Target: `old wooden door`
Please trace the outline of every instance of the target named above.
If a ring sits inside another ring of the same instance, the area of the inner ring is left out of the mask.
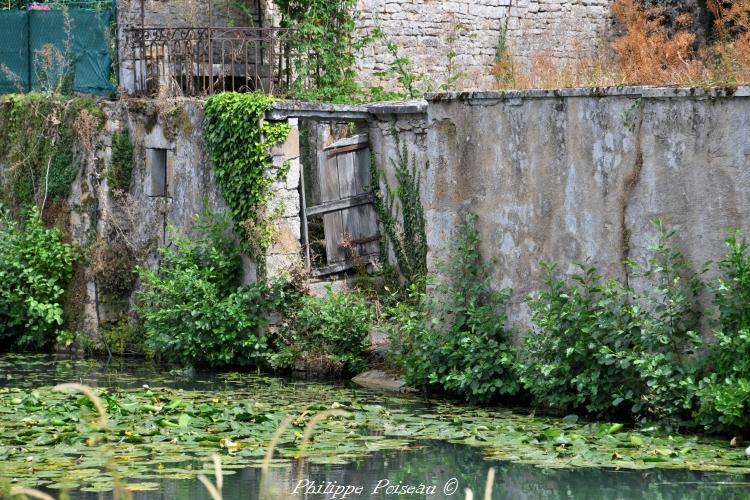
[[[316,274],[323,274],[342,271],[373,260],[379,253],[379,235],[377,218],[373,204],[373,196],[371,192],[370,157],[368,138],[366,133],[340,140],[325,148],[319,166],[318,176],[321,195],[321,204],[307,209],[307,216],[322,214],[326,243],[326,254],[327,266]]]

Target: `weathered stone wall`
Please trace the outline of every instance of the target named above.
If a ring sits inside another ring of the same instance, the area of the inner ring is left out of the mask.
[[[133,253],[138,263],[151,267],[158,265],[159,249],[171,245],[171,227],[178,234],[189,235],[196,215],[206,208],[221,212],[227,210],[216,183],[212,166],[208,158],[202,133],[203,101],[195,99],[152,100],[127,99],[118,101],[101,101],[106,121],[98,140],[95,151],[78,172],[68,202],[70,209],[70,232],[72,239],[88,256],[82,273],[83,311],[79,324],[72,326],[94,338],[105,328],[131,315],[138,283],[128,297],[108,297],[97,284],[96,251],[98,245],[109,246],[116,241],[124,241]],[[292,130],[286,143],[273,148],[272,154],[276,167],[289,161],[289,172],[286,179],[274,185],[275,195],[271,202],[270,211],[280,204],[284,207],[278,222],[278,241],[268,250],[266,274],[271,277],[280,274],[299,261],[300,245],[298,136],[296,124],[291,119]],[[113,193],[108,184],[107,173],[112,161],[112,137],[114,132],[128,129],[133,145],[133,167],[132,180],[127,193]],[[155,193],[153,174],[159,170],[155,168],[154,150],[166,150],[166,190]],[[245,283],[257,281],[256,264],[245,257],[242,278]],[[104,273],[128,272],[105,267]]]
[[[452,74],[460,76],[455,83],[456,88],[492,88],[495,80],[491,73],[501,35],[507,23],[507,47],[517,66],[525,67],[538,55],[549,56],[554,63],[563,64],[574,61],[596,49],[611,24],[610,0],[359,0],[356,16],[357,22],[356,37],[370,36],[377,27],[384,33],[385,37],[367,46],[358,54],[357,65],[362,83],[397,89],[395,77],[382,78],[376,73],[388,70],[393,57],[386,48],[390,42],[398,45],[399,55],[412,61],[411,72],[425,76],[425,83],[437,90],[449,79],[449,53],[455,51]],[[196,0],[145,0],[145,26],[203,26],[208,24],[208,3]],[[141,25],[140,1],[127,0],[120,3],[118,16],[121,40],[123,28]],[[228,2],[215,1],[212,21],[217,26],[248,24],[236,11],[227,7]],[[281,14],[271,0],[260,0],[260,22],[264,27],[279,26]],[[127,61],[129,56],[121,42],[121,60]]]
[[[493,88],[494,80],[491,71],[495,62],[498,44],[507,21],[507,47],[515,62],[522,67],[530,64],[536,55],[547,55],[558,65],[576,61],[583,54],[589,54],[598,46],[610,23],[609,0],[414,0],[406,2],[395,0],[360,0],[358,26],[360,34],[371,33],[374,28],[381,28],[386,38],[365,48],[358,60],[362,81],[393,87],[393,79],[382,80],[374,73],[387,70],[393,58],[386,49],[387,43],[395,43],[399,48],[399,55],[411,59],[414,73],[426,75],[436,90],[448,80],[448,53],[454,50],[457,54],[454,73],[464,75],[455,83],[458,88]]]
[[[511,319],[517,323],[528,324],[529,312],[524,302],[528,293],[542,286],[541,261],[556,262],[564,274],[573,270],[573,262],[589,257],[603,273],[639,284],[622,264],[626,258],[644,263],[656,231],[651,221],[660,217],[668,228],[677,231],[677,242],[698,272],[706,260],[720,258],[725,252],[723,242],[730,227],[750,235],[750,195],[746,188],[750,179],[750,87],[707,93],[700,89],[663,89],[623,88],[600,92],[588,90],[471,93],[429,96],[427,149],[430,167],[426,172],[422,198],[426,209],[430,269],[434,270],[437,261],[448,258],[449,242],[462,215],[469,211],[477,213],[484,259],[494,259],[493,280],[495,287],[512,287]]]

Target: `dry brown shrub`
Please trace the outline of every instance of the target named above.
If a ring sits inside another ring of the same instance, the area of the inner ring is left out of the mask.
[[[557,88],[591,86],[635,85],[738,84],[750,82],[750,0],[708,0],[708,6],[715,18],[714,34],[708,46],[696,50],[696,35],[690,31],[694,23],[688,14],[679,15],[676,26],[667,26],[661,7],[645,7],[640,0],[616,0],[611,8],[623,34],[613,39],[609,47],[586,56],[579,47],[570,52],[568,64],[556,61],[547,53],[538,53],[526,68],[518,67],[509,56],[498,59],[492,71],[499,88]]]
[[[707,4],[715,19],[714,26],[717,40],[704,52],[704,58],[710,62],[715,79],[732,83],[743,83],[750,82],[750,0],[708,0]]]
[[[625,34],[612,42],[617,64],[623,84],[648,84],[691,83],[703,80],[705,76],[705,66],[701,60],[697,58],[694,49],[695,35],[686,30],[690,23],[689,16],[683,15],[678,19],[681,28],[670,37],[664,25],[663,9],[656,7],[644,8],[638,0],[617,0],[612,6],[612,12],[625,30]]]
[[[78,114],[75,119],[73,130],[78,144],[82,149],[87,158],[93,156],[96,149],[100,126],[100,119],[88,110],[83,108]]]

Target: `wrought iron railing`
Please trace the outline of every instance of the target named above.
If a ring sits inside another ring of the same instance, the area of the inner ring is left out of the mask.
[[[195,96],[208,95],[225,91],[242,91],[259,90],[269,94],[282,93],[288,86],[291,79],[289,44],[290,30],[278,28],[235,28],[231,27],[163,28],[132,28],[125,30],[125,46],[121,58],[121,85],[132,95],[178,95]]]

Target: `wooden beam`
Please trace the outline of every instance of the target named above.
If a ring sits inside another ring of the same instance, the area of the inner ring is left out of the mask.
[[[332,264],[321,268],[313,269],[310,274],[314,277],[318,277],[343,272],[357,267],[357,265],[362,265],[373,264],[379,261],[379,255],[375,254],[371,255],[361,256],[354,260],[349,260],[342,262]]]
[[[372,193],[365,193],[340,200],[331,201],[312,207],[308,207],[305,214],[309,217],[315,215],[319,215],[326,214],[350,208],[373,203],[374,201],[374,197]]]

